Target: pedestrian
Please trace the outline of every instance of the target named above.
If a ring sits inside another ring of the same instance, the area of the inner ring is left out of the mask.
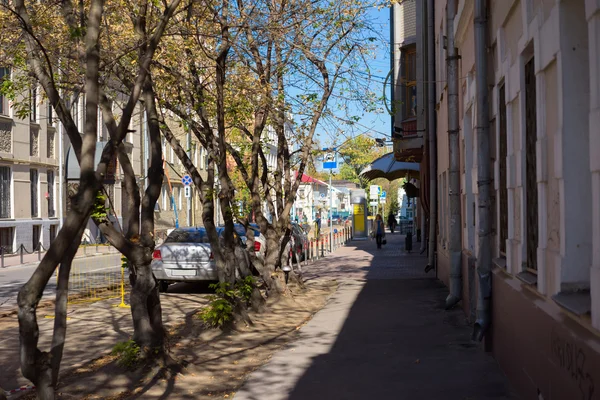
[[[315,221],[316,231],[316,239],[319,239],[321,231],[321,218],[320,214],[318,214]]]
[[[396,226],[397,222],[393,214],[394,213],[390,211],[388,218],[388,225],[392,234],[393,234]]]
[[[377,213],[374,223],[374,227],[373,232],[374,230],[376,240],[377,248],[380,249],[382,248],[382,244],[383,240],[385,237],[385,226],[381,215]]]

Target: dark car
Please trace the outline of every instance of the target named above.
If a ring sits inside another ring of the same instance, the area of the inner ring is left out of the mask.
[[[305,261],[305,250],[308,249],[309,241],[305,230],[300,225],[296,223],[292,223],[292,234],[294,241],[294,246],[293,253],[294,261],[296,260]]]

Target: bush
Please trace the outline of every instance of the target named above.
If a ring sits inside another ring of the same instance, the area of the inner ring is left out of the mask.
[[[110,355],[117,356],[117,364],[128,369],[132,369],[140,363],[141,359],[141,349],[136,342],[130,339],[130,340],[124,342],[120,342],[115,345]]]
[[[234,290],[230,289],[228,283],[223,282],[209,285],[209,288],[214,289],[216,294],[209,296],[210,304],[200,312],[199,316],[204,322],[213,327],[223,327],[225,324],[233,319],[233,306],[230,300],[234,297],[235,293]]]
[[[236,291],[239,297],[243,299],[246,303],[250,302],[252,294],[255,284],[255,278],[251,276],[247,276],[236,283]]]

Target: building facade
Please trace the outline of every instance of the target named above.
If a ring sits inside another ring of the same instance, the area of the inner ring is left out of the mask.
[[[59,140],[57,130],[57,123],[50,107],[43,101],[39,90],[33,89],[21,100],[30,101],[31,107],[31,114],[25,118],[18,118],[6,96],[0,95],[0,245],[5,254],[18,251],[22,244],[27,252],[37,250],[40,245],[47,249],[56,236],[59,224],[58,211],[59,203],[63,197],[58,190],[59,182]],[[10,77],[11,71],[6,68],[0,68],[0,80]]]
[[[492,295],[491,326],[485,337],[486,347],[490,349],[522,398],[567,399],[600,399],[600,345],[600,159],[597,154],[600,144],[600,1],[491,0],[487,2],[487,64],[490,150],[493,184],[492,207]],[[477,282],[479,215],[477,170],[479,161],[477,114],[475,0],[458,0],[456,4],[453,29],[458,56],[458,104],[460,167],[462,308],[474,322],[478,286]],[[447,7],[454,2],[435,1],[435,26],[438,194],[437,274],[447,285],[450,280],[450,211],[448,117],[452,110],[448,108],[447,27]]]

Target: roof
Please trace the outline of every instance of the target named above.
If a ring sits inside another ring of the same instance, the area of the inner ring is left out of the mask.
[[[328,186],[328,184],[322,181],[315,178],[309,176],[305,174],[302,174],[301,181],[303,183],[316,183],[320,185]],[[295,179],[297,179],[298,173],[296,170],[294,175]]]

